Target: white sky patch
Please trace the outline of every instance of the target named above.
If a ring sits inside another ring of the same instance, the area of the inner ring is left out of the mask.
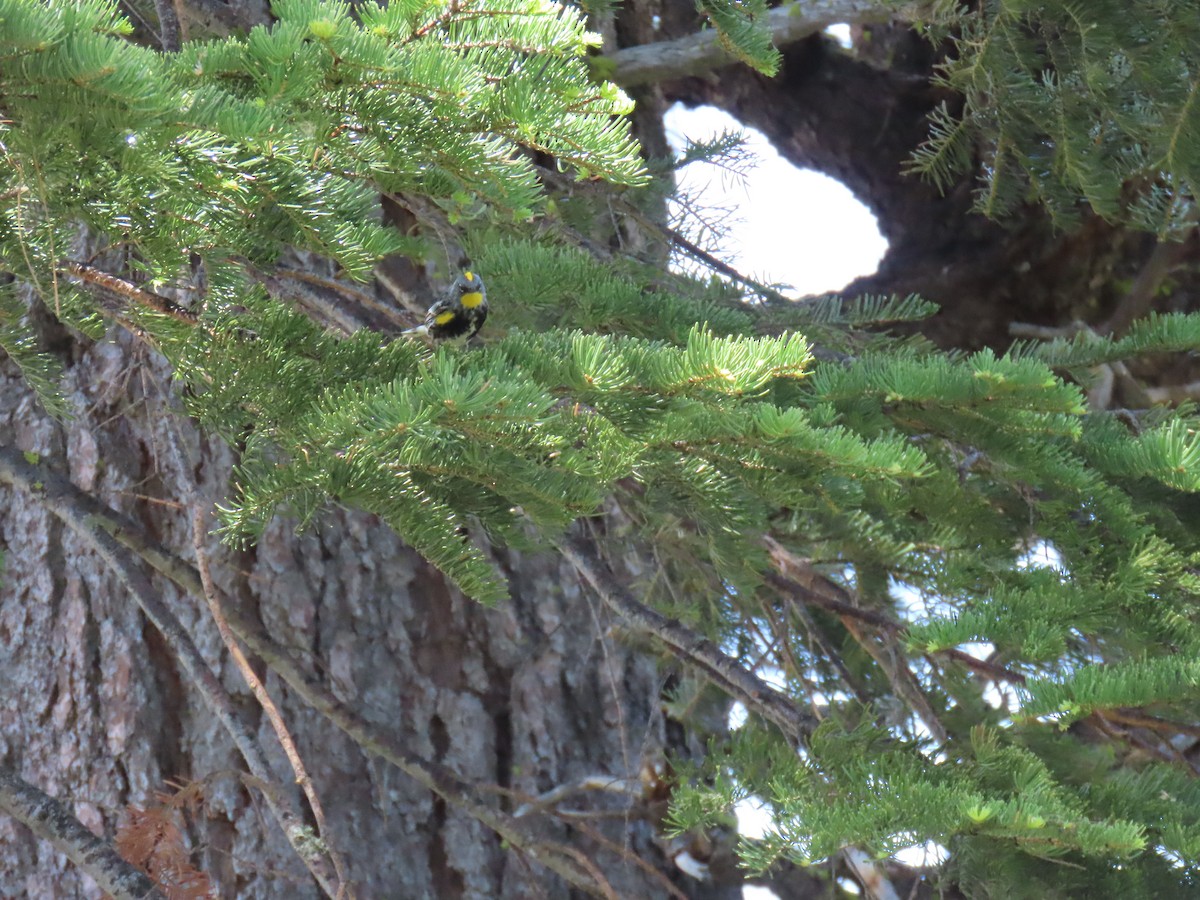
[[[824,33],[833,38],[845,49],[850,49],[852,45],[851,32],[851,26],[846,23],[831,24],[825,28]]]
[[[1017,560],[1017,567],[1024,569],[1047,568],[1065,573],[1065,568],[1061,555],[1052,544],[1042,541],[1037,544]]]
[[[736,730],[742,727],[746,723],[748,716],[745,706],[740,702],[736,702],[731,706],[728,718],[728,722],[730,730]]]
[[[933,841],[929,841],[922,844],[912,846],[898,852],[894,856],[897,860],[906,865],[916,868],[921,868],[942,864],[949,858],[949,853],[946,847]]]
[[[678,153],[688,139],[702,143],[725,131],[738,130],[746,134],[745,150],[759,161],[743,178],[736,178],[714,163],[694,162],[678,172],[680,192],[701,197],[699,206],[735,207],[738,212],[722,242],[721,257],[743,274],[767,283],[788,284],[797,297],[840,290],[857,277],[874,273],[887,247],[873,215],[843,184],[815,171],[798,169],[779,156],[761,133],[745,127],[723,111],[710,107],[687,109],[676,103],[665,116],[668,141]]]

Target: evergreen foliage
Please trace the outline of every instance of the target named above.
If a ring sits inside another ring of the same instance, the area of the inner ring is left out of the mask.
[[[698,0],[697,5],[716,30],[724,47],[737,58],[769,77],[777,73],[781,58],[778,50],[773,46],[769,32],[763,26],[763,20],[769,10],[764,0]]]
[[[1107,715],[1194,727],[1200,719],[1199,422],[1191,407],[1118,415],[1090,409],[1077,382],[1090,366],[1200,345],[1200,315],[1150,317],[1118,340],[1094,335],[965,356],[889,336],[878,326],[929,314],[921,298],[826,299],[762,309],[720,286],[658,271],[652,261],[596,256],[527,223],[552,221],[527,150],[548,155],[579,173],[632,186],[644,180],[617,88],[590,83],[581,56],[592,40],[576,12],[547,2],[345,4],[279,0],[274,26],[164,54],[133,44],[112,3],[0,0],[0,89],[5,111],[0,179],[0,263],[14,282],[0,298],[0,343],[50,405],[57,402],[53,364],[34,352],[21,290],[32,294],[69,324],[97,335],[112,310],[67,275],[82,226],[106,239],[139,284],[163,290],[184,284],[190,256],[202,258],[208,285],[193,325],[144,309],[121,312],[173,361],[193,415],[240,450],[236,489],[222,510],[229,537],[249,541],[281,512],[308,524],[331,501],[376,512],[471,597],[501,603],[506,590],[479,537],[519,546],[551,544],[577,519],[620,507],[609,541],[653,548],[662,566],[638,586],[642,600],[710,635],[748,664],[778,668],[788,697],[822,709],[823,723],[798,748],[755,719],[713,747],[709,765],[684,774],[672,814],[679,829],[709,822],[752,793],[773,810],[773,831],[741,848],[755,868],[784,856],[808,864],[852,845],[882,855],[931,840],[949,848],[948,874],[973,896],[1158,896],[1197,884],[1200,788],[1170,763],[1120,756],[1081,727]],[[985,208],[997,210],[1030,187],[1066,222],[1081,197],[1106,214],[1140,216],[1168,235],[1189,224],[1200,148],[1195,104],[1199,15],[1193,3],[987,4],[963,28],[946,81],[968,95],[963,116],[941,116],[920,165],[939,178],[968,161],[983,129],[994,138]],[[364,332],[338,338],[268,294],[257,277],[291,247],[323,254],[360,279],[386,254],[430,255],[430,246],[381,224],[379,192],[426,197],[460,226],[494,304],[482,347],[464,351]],[[767,538],[854,600],[848,609],[808,608],[773,584]],[[735,7],[708,12],[753,59],[764,51],[722,19]],[[977,678],[967,651],[980,642],[996,651]],[[878,634],[859,640],[852,610],[863,612]],[[1129,206],[1119,187],[1141,177],[1144,189]]]
[[[943,67],[941,82],[963,96],[961,111],[943,104],[933,117],[930,140],[914,155],[913,166],[941,186],[976,165],[982,180],[975,206],[986,215],[1001,216],[1031,198],[1041,201],[1064,228],[1078,221],[1082,202],[1106,218],[1124,221],[1171,239],[1179,239],[1197,224],[1195,203],[1200,164],[1200,3],[1151,0],[1067,2],[989,2],[970,14],[952,4],[939,4],[944,12],[930,33],[937,41],[950,36],[957,52]]]

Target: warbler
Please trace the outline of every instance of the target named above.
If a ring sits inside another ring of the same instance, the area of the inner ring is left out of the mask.
[[[465,343],[481,329],[488,315],[488,305],[483,280],[475,273],[465,270],[451,286],[446,297],[436,302],[428,309],[424,323],[403,333],[426,336],[436,342],[453,341]]]

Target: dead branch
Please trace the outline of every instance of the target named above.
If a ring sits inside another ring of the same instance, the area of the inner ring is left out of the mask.
[[[121,857],[111,845],[91,832],[59,801],[26,782],[9,769],[0,766],[0,809],[24,824],[36,835],[64,854],[99,885],[101,889],[117,900],[165,900],[164,895],[148,877]]]
[[[611,71],[604,69],[604,76],[625,88],[705,73],[738,61],[724,46],[715,29],[708,29],[679,39],[621,49],[606,58],[615,68]],[[896,7],[873,0],[801,0],[771,10],[766,17],[765,25],[775,46],[781,47],[817,33],[833,23],[866,24],[906,16]]]
[[[1189,242],[1159,241],[1134,280],[1127,294],[1119,303],[1108,321],[1097,329],[1100,333],[1119,337],[1125,334],[1133,322],[1149,313],[1153,306],[1154,299],[1162,282],[1190,253]]]
[[[193,542],[203,595],[219,634],[237,669],[264,711],[289,762],[311,809],[318,833],[323,841],[338,878],[337,897],[353,897],[341,855],[329,842],[329,831],[322,804],[292,736],[276,704],[254,671],[238,643],[217,599],[216,588],[211,575],[207,552],[204,545],[208,532],[204,522],[205,516],[199,504],[195,503],[192,516]]]
[[[396,739],[344,706],[315,676],[309,675],[297,661],[277,644],[260,624],[245,614],[214,585],[214,595],[224,616],[238,637],[307,704],[330,721],[366,751],[390,763],[453,806],[470,815],[495,832],[504,841],[522,851],[573,886],[595,896],[601,892],[587,875],[555,851],[553,846],[536,840],[532,832],[508,815],[479,799],[477,786],[463,780],[452,769],[407,752]],[[19,452],[0,446],[0,482],[15,483],[8,476],[7,465],[15,459],[26,469],[25,480],[66,496],[82,522],[134,554],[192,596],[203,599],[204,589],[198,570],[147,537],[144,529],[46,468],[24,460]]]
[[[162,49],[169,53],[178,52],[181,48],[181,25],[173,0],[155,0],[155,8],[160,26],[160,38]]]
[[[843,858],[871,900],[900,900],[898,892],[879,863],[862,850],[854,847],[845,847],[842,852]]]

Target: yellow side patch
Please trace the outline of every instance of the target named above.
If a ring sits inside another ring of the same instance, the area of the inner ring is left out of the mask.
[[[436,325],[445,325],[452,321],[456,317],[456,313],[452,310],[448,310],[437,315],[434,320]]]
[[[483,294],[480,292],[471,292],[461,296],[460,302],[465,308],[472,309],[478,307],[483,301]]]

